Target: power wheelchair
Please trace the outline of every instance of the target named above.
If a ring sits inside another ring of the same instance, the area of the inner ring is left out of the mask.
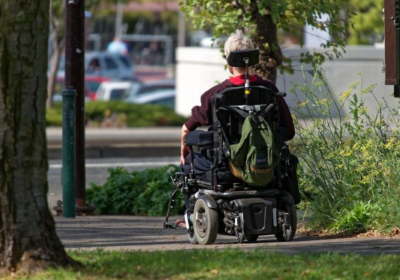
[[[213,244],[218,234],[236,236],[238,242],[256,242],[259,236],[274,234],[278,241],[291,241],[295,235],[297,223],[297,218],[295,205],[298,201],[292,197],[298,197],[299,193],[293,193],[293,180],[290,180],[289,175],[295,173],[296,162],[288,151],[287,146],[282,148],[278,167],[274,169],[271,182],[264,186],[254,186],[246,183],[234,175],[233,168],[229,166],[230,154],[229,145],[240,142],[243,119],[237,112],[242,111],[252,115],[263,109],[265,113],[264,118],[270,126],[275,142],[279,142],[278,136],[279,112],[278,99],[284,97],[285,93],[275,93],[264,86],[249,86],[247,70],[245,86],[228,88],[217,94],[211,99],[212,113],[212,126],[209,131],[197,130],[190,132],[186,137],[186,145],[190,147],[189,160],[190,164],[182,166],[182,172],[178,172],[172,179],[174,186],[170,199],[164,224],[164,228],[175,228],[168,221],[176,193],[179,188],[185,197],[186,207],[185,219],[189,241],[193,244]],[[232,52],[229,56],[228,63],[235,67],[248,67],[258,63],[258,50]],[[210,165],[209,171],[202,174],[196,173],[196,160],[199,156],[205,158]]]

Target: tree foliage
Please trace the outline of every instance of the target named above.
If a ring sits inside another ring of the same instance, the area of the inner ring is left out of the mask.
[[[256,73],[264,77],[275,79],[277,66],[282,71],[292,72],[293,68],[290,59],[283,56],[278,40],[277,31],[279,29],[292,34],[299,26],[310,25],[318,29],[329,32],[333,39],[329,41],[321,40],[321,47],[327,50],[320,52],[306,53],[302,55],[300,62],[309,63],[314,66],[323,62],[327,58],[331,59],[339,56],[345,44],[346,31],[349,25],[348,19],[343,20],[342,13],[350,14],[347,0],[228,0],[188,0],[180,3],[182,9],[193,22],[195,28],[201,29],[212,25],[215,38],[228,36],[236,29],[245,30],[251,37],[260,51],[260,64],[255,68]],[[330,20],[323,22],[319,20],[323,14],[329,15]]]
[[[374,43],[377,41],[381,41],[384,31],[384,23],[382,13],[384,1],[368,0],[350,0],[350,6],[351,11],[355,14],[352,20],[353,24],[349,31],[347,43],[352,45],[369,44]]]

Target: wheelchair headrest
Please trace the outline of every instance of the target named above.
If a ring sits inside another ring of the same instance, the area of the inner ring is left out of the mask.
[[[257,49],[252,49],[254,50],[234,51],[230,52],[229,57],[228,55],[227,61],[228,65],[232,66],[233,67],[246,67],[246,62],[245,64],[246,57],[248,60],[248,66],[252,66],[258,64],[259,62],[259,50]]]

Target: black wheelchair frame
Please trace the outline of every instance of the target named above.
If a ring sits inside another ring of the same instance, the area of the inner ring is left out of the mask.
[[[233,175],[229,167],[229,145],[239,142],[241,135],[241,126],[244,120],[234,112],[241,110],[252,114],[261,110],[267,111],[264,117],[272,130],[276,142],[278,143],[279,107],[279,98],[285,97],[285,93],[276,93],[264,86],[249,86],[246,70],[246,85],[228,88],[217,94],[211,99],[212,115],[212,131],[197,130],[189,133],[186,138],[186,145],[190,147],[189,157],[190,161],[189,170],[185,172],[178,172],[172,179],[174,186],[170,199],[164,224],[164,228],[175,228],[168,221],[171,209],[178,189],[185,195],[187,209],[185,215],[186,228],[189,241],[193,244],[214,244],[218,234],[235,235],[239,243],[244,241],[255,242],[259,236],[274,234],[279,241],[289,241],[294,238],[297,224],[297,217],[294,199],[290,193],[290,187],[285,185],[289,161],[283,156],[280,167],[275,168],[272,182],[262,187],[249,185]],[[205,180],[196,175],[193,157],[195,150],[199,151],[211,159],[210,174],[210,180]],[[243,62],[246,67],[258,63],[258,50],[257,55],[252,51],[243,51],[234,53],[235,61],[228,65],[243,67]]]

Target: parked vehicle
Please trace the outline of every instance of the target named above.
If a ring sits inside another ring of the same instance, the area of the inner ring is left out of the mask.
[[[133,78],[133,74],[134,68],[131,61],[130,57],[127,55],[105,52],[86,52],[85,55],[85,76],[99,76],[107,78],[111,80],[130,80]],[[63,77],[65,73],[65,57],[61,56],[60,62],[58,76]]]
[[[154,104],[165,105],[175,109],[175,97],[176,93],[175,88],[175,80],[169,79],[167,80],[163,80],[144,83],[132,85],[130,89],[128,89],[124,99],[125,102],[143,104]]]
[[[65,87],[65,81],[63,77],[58,77],[56,81],[56,82],[53,95],[53,102],[62,102],[62,91]],[[86,83],[84,88],[85,96],[85,102],[89,101],[91,100],[90,95],[90,93],[87,85]]]
[[[135,99],[125,99],[126,102],[128,102],[140,104],[155,104],[168,106],[172,108],[173,110],[175,107],[175,100],[176,92],[173,88],[172,90],[158,90],[144,94],[140,95]]]
[[[103,52],[95,52],[91,53],[85,53],[85,69],[86,75],[90,75],[101,76],[106,77],[110,79],[123,80],[131,80],[133,76],[134,69],[132,65],[131,60],[129,56],[115,53]]]
[[[110,101],[111,100],[121,100],[125,98],[127,90],[129,90],[135,82],[121,81],[122,82],[114,81],[109,81],[107,82],[102,82],[99,87],[96,94],[96,100]]]
[[[88,87],[89,94],[89,98],[92,100],[96,100],[97,92],[98,89],[102,82],[110,81],[110,79],[104,77],[98,76],[86,76],[85,78],[85,82],[87,89]]]
[[[123,81],[119,82],[113,81],[103,82],[99,87],[96,94],[97,95],[96,100],[101,100],[105,101],[114,100],[120,100],[125,102],[141,104],[154,104],[165,105],[174,108],[175,106],[175,84],[174,80],[164,80],[150,83],[132,82],[127,82]]]

